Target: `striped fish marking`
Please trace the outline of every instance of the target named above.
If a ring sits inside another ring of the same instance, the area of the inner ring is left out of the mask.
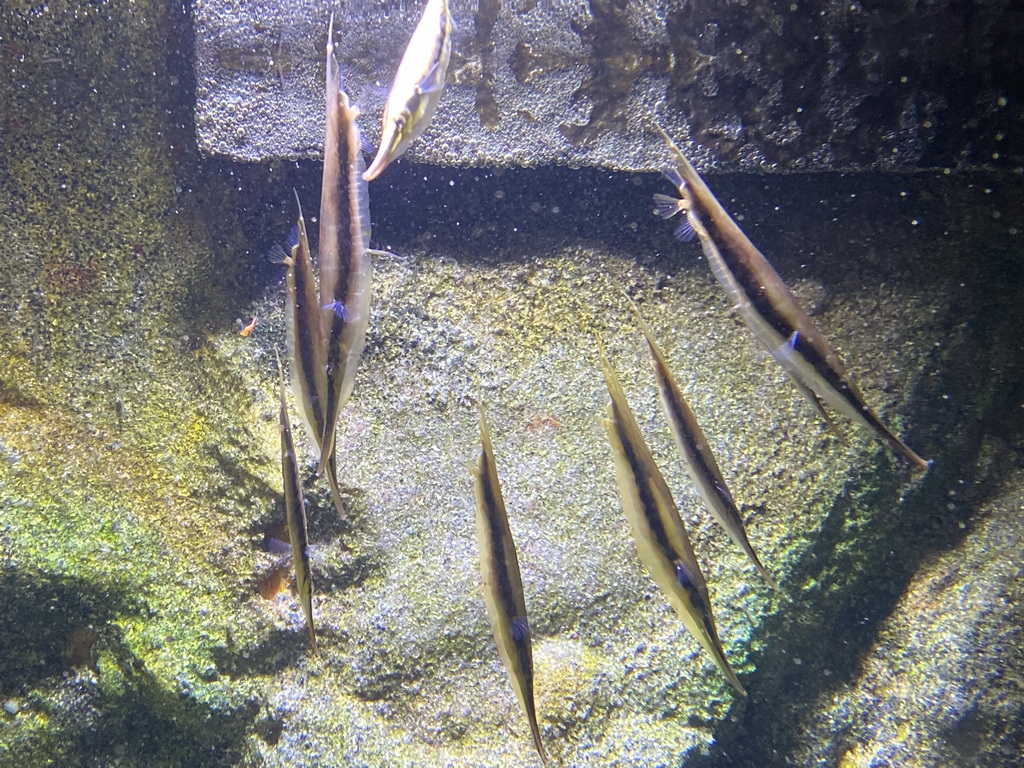
[[[744,697],[747,693],[729,664],[719,639],[711,608],[707,586],[672,495],[641,433],[616,375],[605,355],[600,348],[601,365],[611,401],[603,422],[611,445],[623,509],[631,527],[639,557],[654,580],[665,594],[686,628],[707,652],[735,690]]]
[[[750,559],[766,582],[774,589],[778,590],[778,584],[761,562],[748,539],[740,513],[714,456],[709,443],[675,380],[661,351],[635,303],[630,300],[648,347],[663,409],[687,470],[705,505],[719,524]]]
[[[363,351],[369,316],[372,264],[367,253],[370,233],[367,185],[361,176],[365,167],[356,120],[360,111],[351,104],[342,87],[340,68],[334,54],[332,15],[328,36],[326,62],[326,128],[320,214],[320,305],[322,334],[326,344],[326,369],[327,381],[325,415],[320,461],[317,470],[319,475],[334,452],[337,417],[353,391],[355,373]]]
[[[476,526],[485,601],[492,630],[501,658],[509,674],[512,685],[528,720],[534,743],[543,764],[547,767],[549,759],[543,745],[536,713],[533,688],[532,644],[520,571],[497,473],[490,436],[482,404],[480,408],[481,453],[475,469]]]
[[[657,126],[672,154],[674,167],[665,174],[678,189],[681,199],[660,195],[655,200],[657,212],[666,219],[678,212],[685,216],[687,226],[677,228],[677,237],[685,240],[691,231],[698,237],[713,272],[751,331],[822,414],[819,398],[830,406],[868,429],[914,467],[926,469],[929,464],[886,427],[865,402],[838,355],[799,304],[779,275],[720,204],[695,169],[661,127]]]
[[[277,360],[279,376],[281,457],[286,519],[286,523],[290,538],[297,595],[308,625],[313,654],[318,654],[318,647],[314,624],[312,599],[313,589],[308,551],[309,543],[301,479],[287,409],[283,367],[278,355]]]

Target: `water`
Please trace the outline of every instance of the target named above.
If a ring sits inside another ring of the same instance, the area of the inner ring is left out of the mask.
[[[0,765],[536,765],[528,730],[490,636],[479,586],[470,468],[479,449],[476,400],[485,401],[533,630],[538,710],[547,750],[563,766],[1010,765],[1021,755],[1020,431],[1021,176],[1010,171],[897,174],[709,175],[707,182],[812,313],[884,419],[935,465],[913,475],[864,431],[839,417],[832,433],[733,316],[696,244],[678,244],[651,211],[651,194],[673,192],[659,176],[584,169],[449,169],[401,161],[370,187],[375,245],[396,255],[376,258],[371,325],[353,399],[339,422],[339,473],[348,515],[339,520],[321,483],[307,491],[321,657],[311,658],[298,601],[274,576],[280,557],[267,549],[283,522],[273,350],[283,348],[283,268],[265,255],[294,223],[294,187],[311,219],[319,196],[319,162],[244,164],[195,152],[186,35],[178,9],[111,4],[2,12],[0,222],[7,246],[0,260],[0,551],[4,596],[0,616]],[[636,558],[600,420],[606,403],[592,332],[599,332],[692,536],[726,652],[751,696],[741,701],[686,632]],[[775,596],[700,506],[664,425],[644,349],[623,292],[641,304],[742,508],[752,542],[783,588]]]

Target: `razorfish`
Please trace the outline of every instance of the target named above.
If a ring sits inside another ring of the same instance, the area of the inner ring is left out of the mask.
[[[714,456],[709,443],[675,380],[661,351],[635,303],[630,300],[651,355],[651,364],[659,390],[661,402],[672,433],[683,457],[685,466],[705,505],[716,520],[753,563],[765,581],[774,589],[778,589],[777,583],[763,565],[749,542],[740,513]]]
[[[369,316],[372,265],[367,251],[370,237],[370,222],[366,181],[361,177],[365,167],[356,120],[359,112],[342,89],[341,72],[334,54],[332,14],[327,42],[326,65],[326,128],[320,214],[320,297],[321,331],[326,347],[326,400],[320,461],[316,473],[321,474],[334,451],[337,418],[353,389],[355,372],[363,351]]]
[[[287,410],[283,369],[279,355],[277,359],[279,375],[281,451],[282,473],[287,527],[290,539],[297,595],[308,625],[313,653],[318,654],[318,646],[314,627],[312,597],[313,589],[310,570],[309,545],[301,478]]]
[[[695,169],[661,127],[657,126],[672,153],[674,167],[664,174],[678,189],[681,199],[655,194],[656,212],[665,219],[680,213],[685,217],[674,233],[683,242],[698,237],[713,272],[746,324],[823,416],[819,398],[836,410],[869,429],[903,458],[916,467],[926,468],[929,464],[886,427],[865,402],[838,355],[799,304],[779,275],[720,204]]]
[[[735,690],[742,695],[746,695],[744,688],[729,664],[719,639],[711,608],[708,589],[672,495],[641,433],[615,373],[607,359],[603,349],[599,349],[603,373],[611,401],[603,421],[613,452],[618,486],[624,511],[632,530],[639,557],[654,580],[665,594],[686,628],[709,654]]]
[[[528,720],[535,746],[544,765],[548,765],[548,758],[542,742],[534,701],[532,647],[520,570],[499,483],[487,421],[481,404],[480,419],[482,451],[475,469],[476,526],[485,601],[494,637],[502,660],[510,676],[513,687]]]
[[[375,179],[394,160],[404,153],[415,139],[423,133],[436,111],[445,83],[451,52],[451,39],[452,23],[447,0],[427,0],[423,14],[405,50],[388,96],[383,115],[381,140],[376,156],[364,176],[367,181]]]
[[[320,449],[324,434],[327,393],[327,379],[320,307],[317,297],[308,237],[297,193],[296,200],[299,206],[295,241],[286,259],[286,305],[285,310],[287,350],[290,363],[292,389],[301,419],[314,444]],[[333,501],[339,514],[344,513],[337,481],[335,456],[333,450],[327,463],[327,478]]]

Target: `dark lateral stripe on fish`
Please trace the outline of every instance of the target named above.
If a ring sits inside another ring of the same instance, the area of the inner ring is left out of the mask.
[[[635,303],[630,300],[650,353],[652,366],[660,394],[660,399],[673,435],[693,481],[713,516],[719,524],[751,560],[761,575],[773,589],[778,589],[777,583],[761,562],[749,541],[738,509],[705,435],[668,367],[667,362]]]
[[[340,68],[334,54],[332,17],[327,46],[327,113],[320,220],[321,274],[320,297],[322,332],[327,346],[326,365],[328,382],[322,445],[324,451],[316,473],[322,472],[334,446],[337,418],[351,393],[354,382],[354,374],[364,346],[368,312],[371,264],[367,254],[370,223],[368,209],[367,184],[361,176],[365,167],[356,120],[359,114],[342,89]]]
[[[638,555],[651,576],[666,595],[688,631],[709,655],[734,689],[741,695],[747,695],[726,657],[717,633],[706,584],[672,495],[641,433],[616,375],[598,341],[603,373],[611,400],[604,423],[612,447],[622,504],[636,541]],[[685,594],[685,599],[679,593],[680,588]]]
[[[482,404],[480,408],[481,454],[474,470],[477,507],[476,524],[482,574],[489,617],[497,646],[509,674],[517,697],[527,717],[535,747],[544,765],[548,765],[548,757],[544,747],[536,714],[533,679],[532,643],[518,558],[508,522],[485,416]]]
[[[479,469],[481,504],[488,517],[490,552],[495,566],[493,570],[497,595],[501,598],[500,604],[506,615],[512,617],[525,615],[525,600],[522,596],[518,601],[510,576],[510,571],[518,572],[518,559],[514,546],[506,549],[506,539],[511,540],[511,535],[508,531],[507,516],[500,488],[497,482],[497,475],[489,436],[485,436],[483,449],[481,453]],[[531,650],[526,642],[527,653]]]
[[[291,372],[293,393],[303,422],[320,456],[326,420],[327,384],[324,343],[321,331],[321,317],[307,232],[298,196],[296,192],[298,213],[293,246],[286,260],[286,340]],[[339,515],[344,515],[344,510],[337,482],[336,458],[332,448],[327,468],[331,497]]]
[[[323,356],[323,343],[320,331],[320,314],[306,229],[300,205],[298,214],[297,241],[292,249],[286,280],[288,291],[288,304],[286,316],[288,331],[288,346],[297,398],[305,422],[318,448],[323,434],[326,381]]]
[[[282,458],[282,474],[285,504],[286,522],[289,533],[298,598],[307,622],[313,653],[318,655],[318,646],[314,624],[312,598],[313,590],[308,552],[309,544],[301,480],[286,402],[283,367],[279,355],[277,359],[279,378],[281,450]]]
[[[611,420],[622,448],[623,455],[635,480],[635,485],[647,526],[650,530],[659,548],[666,553],[674,552],[675,548],[669,537],[658,509],[658,505],[653,488],[657,483],[647,472],[643,462],[637,454],[633,440],[626,428],[623,415],[613,402]]]
[[[888,428],[867,405],[837,354],[800,305],[776,271],[725,210],[697,172],[668,135],[657,126],[674,157],[676,170],[665,174],[677,187],[683,199],[684,214],[700,238],[702,246],[716,276],[737,303],[738,309],[754,333],[799,385],[809,390],[849,417],[867,427],[910,463],[923,468],[929,465]],[[801,363],[811,369],[820,382],[818,387],[812,386],[811,374],[802,370]],[[789,344],[783,353],[793,356],[790,360],[783,359],[779,351]]]

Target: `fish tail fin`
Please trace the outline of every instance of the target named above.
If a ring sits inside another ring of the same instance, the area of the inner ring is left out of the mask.
[[[290,266],[291,258],[287,249],[279,243],[273,243],[268,249],[266,255],[266,260],[272,264]]]
[[[865,408],[863,414],[869,425],[894,451],[898,456],[908,462],[914,469],[928,469],[934,461],[924,459],[912,449],[881,421],[872,410]]]
[[[336,451],[332,448],[325,470],[332,500],[339,516],[345,518],[344,506],[341,497],[337,479],[337,466]]]
[[[542,764],[546,768],[552,764],[547,753],[542,740],[539,726],[535,714],[530,720],[531,734]]]
[[[769,586],[774,591],[779,591],[779,584],[768,570],[762,563],[748,540],[743,548],[748,557],[754,565],[762,578]]]

